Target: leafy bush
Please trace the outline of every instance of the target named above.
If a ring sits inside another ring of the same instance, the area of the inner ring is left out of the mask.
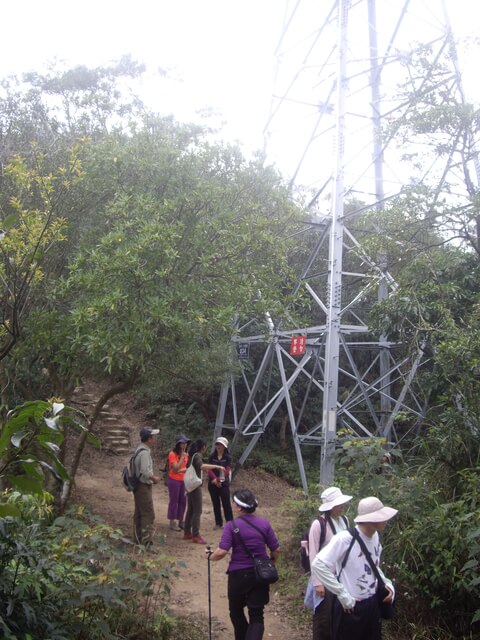
[[[124,637],[140,637],[165,638],[171,625],[163,614],[173,563],[166,555],[149,558],[128,553],[122,541],[122,532],[111,528],[86,515],[81,509],[74,513],[52,520],[52,514],[45,497],[25,496],[15,493],[7,497],[21,513],[21,518],[5,518],[0,520],[0,627],[5,640],[25,640],[29,638],[59,640],[85,639],[90,640]],[[133,627],[139,635],[127,636],[124,622],[133,616],[135,620]]]

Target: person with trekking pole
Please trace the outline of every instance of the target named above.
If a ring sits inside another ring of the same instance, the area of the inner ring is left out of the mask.
[[[209,557],[213,561],[221,560],[232,549],[231,556],[227,571],[228,577],[228,595],[230,618],[234,628],[234,640],[262,640],[264,632],[264,607],[269,601],[269,585],[259,581],[255,569],[256,561],[269,559],[265,548],[269,548],[271,564],[277,560],[280,552],[279,543],[271,525],[267,520],[254,515],[258,503],[253,493],[248,489],[243,489],[233,493],[233,508],[236,518],[225,525],[221,539],[217,548]],[[245,606],[248,611],[248,621],[244,611]]]

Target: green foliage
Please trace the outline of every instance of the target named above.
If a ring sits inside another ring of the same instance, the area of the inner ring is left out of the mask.
[[[99,367],[111,376],[124,377],[138,370],[138,380],[147,379],[158,388],[203,386],[208,387],[222,380],[229,368],[229,339],[234,315],[251,308],[259,288],[268,290],[274,282],[283,283],[288,276],[285,248],[278,243],[277,233],[288,225],[294,211],[277,176],[257,163],[247,163],[234,148],[214,147],[160,120],[154,133],[142,129],[132,138],[115,136],[115,162],[121,170],[120,177],[115,173],[116,167],[103,166],[106,180],[112,173],[122,186],[105,206],[101,225],[96,228],[95,244],[82,247],[71,263],[57,295],[70,310],[74,336],[69,346],[86,365]],[[278,299],[266,296],[256,303],[259,313],[271,305],[280,310]],[[100,162],[107,162],[98,146],[93,152]],[[105,145],[108,150],[113,141],[105,139]]]
[[[47,255],[55,245],[63,241],[65,221],[61,216],[61,204],[72,185],[82,177],[78,145],[73,145],[64,163],[51,168],[49,159],[32,142],[31,159],[15,155],[6,161],[3,173],[0,194],[0,280],[2,284],[0,326],[0,361],[4,358],[15,345],[21,334],[23,321],[28,314],[33,293],[48,270]]]
[[[54,640],[116,638],[128,619],[135,618],[135,635],[121,637],[141,637],[153,633],[152,637],[163,638],[170,626],[161,614],[167,594],[174,561],[162,555],[147,560],[142,556],[128,554],[122,542],[123,534],[84,514],[82,510],[53,520],[48,502],[41,498],[14,493],[5,496],[20,512],[20,517],[0,519],[0,624],[5,638],[23,640],[29,635],[39,640],[48,638]]]
[[[32,493],[42,495],[47,484],[51,482],[53,477],[57,482],[57,489],[70,478],[59,456],[66,428],[86,433],[91,444],[98,444],[98,439],[90,433],[85,428],[75,417],[75,412],[59,402],[32,401],[15,408],[9,412],[0,432],[0,480],[3,485],[17,489],[24,494]],[[0,500],[0,516],[17,515],[12,504]]]
[[[84,426],[75,419],[75,412],[59,402],[45,402],[38,400],[23,404],[9,412],[0,432],[0,480],[3,485],[17,489],[23,493],[43,494],[45,487],[51,485],[52,478],[57,480],[57,489],[70,478],[59,456],[66,428],[86,433],[91,444],[98,444],[98,439],[86,430]],[[0,505],[0,516],[16,515],[13,505],[1,500]]]
[[[478,546],[480,531],[480,485],[478,468],[470,470],[454,469],[452,453],[459,464],[462,454],[455,444],[455,436],[451,435],[451,447],[447,440],[444,430],[432,428],[424,442],[430,441],[421,458],[417,450],[415,457],[405,460],[397,454],[392,457],[392,464],[382,464],[382,441],[355,441],[344,443],[337,468],[338,472],[335,482],[346,492],[358,498],[376,494],[384,503],[399,509],[399,514],[388,526],[383,536],[385,573],[396,580],[398,596],[398,629],[405,629],[410,622],[413,610],[424,626],[425,637],[437,638],[433,631],[439,623],[454,637],[468,637],[472,624],[478,619],[479,583]],[[442,432],[442,446],[438,440]],[[439,463],[444,455],[444,464]]]

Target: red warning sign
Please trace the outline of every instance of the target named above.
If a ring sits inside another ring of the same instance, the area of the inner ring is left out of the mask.
[[[290,355],[302,355],[305,353],[306,345],[306,336],[292,336],[291,340],[290,349]]]

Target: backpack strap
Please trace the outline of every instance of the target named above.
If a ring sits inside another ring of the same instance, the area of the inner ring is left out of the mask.
[[[318,550],[317,552],[321,550],[324,545],[326,537],[326,523],[325,516],[319,516],[318,519],[320,526],[320,536]]]
[[[328,522],[328,523],[333,535],[335,535],[337,532],[336,528],[331,517],[327,512],[325,515],[325,517]]]
[[[357,538],[356,539],[355,532],[356,530],[353,528],[349,528],[348,530],[352,537],[348,548],[344,557],[342,561],[340,570],[337,577],[337,580],[340,581],[340,576],[346,564],[352,548]]]
[[[147,449],[146,447],[142,447],[140,446],[131,457],[130,460],[130,471],[134,474],[132,475],[136,475],[135,462],[137,457],[142,451],[146,451]]]
[[[336,528],[331,517],[327,512],[322,516],[317,517],[320,523],[321,532],[318,551],[320,551],[324,545],[326,537],[326,526],[327,522],[334,536],[337,532]],[[345,528],[348,528],[348,521],[345,516],[342,516],[343,520],[345,524]]]
[[[381,577],[377,567],[373,561],[371,555],[366,546],[364,542],[361,538],[357,530],[354,528],[348,531],[353,531],[352,535],[354,536],[366,558],[372,569],[374,575],[377,581],[379,587],[386,585]]]

